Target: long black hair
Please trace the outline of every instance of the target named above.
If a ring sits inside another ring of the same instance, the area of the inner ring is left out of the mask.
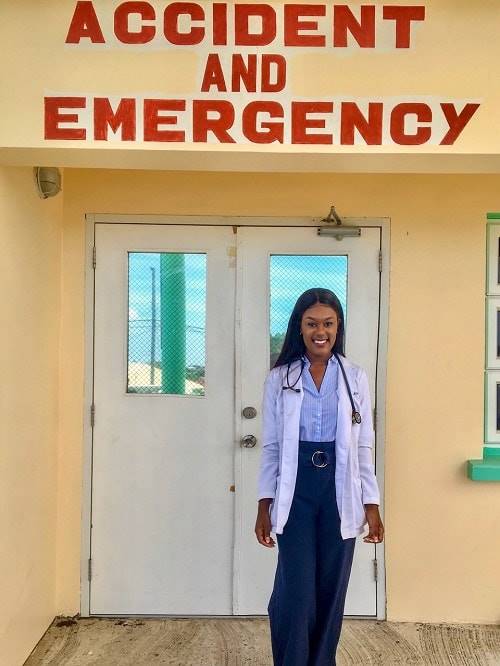
[[[336,338],[332,351],[344,355],[344,317],[342,305],[335,293],[330,290],[322,288],[313,288],[304,292],[297,300],[294,307],[289,320],[287,330],[281,351],[273,367],[289,364],[303,356],[306,350],[300,331],[302,317],[305,311],[312,306],[318,303],[330,306],[336,312],[338,320],[338,326]]]

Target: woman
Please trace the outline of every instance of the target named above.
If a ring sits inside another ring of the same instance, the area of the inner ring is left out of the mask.
[[[368,543],[381,543],[385,532],[378,509],[380,498],[372,460],[373,432],[371,405],[366,372],[344,358],[344,320],[342,307],[334,292],[317,288],[304,292],[297,301],[290,318],[282,350],[265,383],[263,406],[263,442],[258,485],[258,512],[255,531],[259,543],[270,548],[276,545],[269,532],[276,533],[279,553],[273,591],[268,606],[274,666],[331,666],[335,661],[356,537],[363,532],[368,522],[369,531],[363,540]]]

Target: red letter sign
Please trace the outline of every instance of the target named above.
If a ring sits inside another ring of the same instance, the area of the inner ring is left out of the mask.
[[[396,23],[396,48],[410,48],[411,25],[411,21],[423,21],[425,18],[425,6],[383,6],[383,18],[386,20],[394,20]]]
[[[155,35],[155,26],[142,26],[140,32],[131,32],[129,29],[129,14],[139,14],[143,20],[155,20],[155,10],[148,2],[124,2],[115,9],[114,22],[114,32],[119,41],[126,44],[143,44],[151,41]]]
[[[134,141],[136,137],[136,100],[132,98],[126,99],[121,99],[116,111],[114,113],[108,98],[94,98],[94,139],[107,141],[108,137],[108,126],[116,133],[121,126],[121,141]]]
[[[66,43],[71,43],[78,44],[82,38],[89,38],[92,43],[105,43],[105,41],[98,19],[91,1],[84,1],[82,0],[77,3],[71,22],[66,39]]]
[[[421,103],[400,103],[394,107],[391,114],[390,127],[391,136],[395,143],[402,145],[420,145],[427,142],[431,136],[431,127],[417,127],[416,132],[412,134],[406,133],[405,126],[405,120],[407,115],[415,115],[417,118],[417,122],[432,122],[432,110],[427,104]]]
[[[62,122],[71,123],[77,123],[79,118],[77,113],[62,114],[60,109],[69,108],[86,108],[86,97],[45,97],[45,128],[44,139],[82,140],[86,139],[86,130],[83,128],[62,128],[58,125]]]
[[[175,2],[166,6],[164,14],[164,33],[167,40],[171,43],[177,45],[195,45],[200,43],[203,39],[205,35],[205,29],[202,27],[192,27],[188,33],[180,33],[178,27],[179,16],[184,15],[189,15],[192,21],[203,21],[205,17],[203,8],[198,4],[186,2]]]

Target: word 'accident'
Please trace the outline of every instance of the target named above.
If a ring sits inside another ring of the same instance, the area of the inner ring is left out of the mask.
[[[99,13],[93,2],[77,2],[66,38],[66,44],[118,44],[137,45],[163,42],[163,46],[266,46],[344,48],[348,46],[348,33],[360,48],[377,48],[379,40],[395,48],[410,48],[412,27],[425,20],[425,6],[365,4],[353,11],[345,4],[293,4],[273,5],[265,3],[215,3],[173,2],[160,7],[157,3],[143,2],[124,2],[115,7],[112,15]]]

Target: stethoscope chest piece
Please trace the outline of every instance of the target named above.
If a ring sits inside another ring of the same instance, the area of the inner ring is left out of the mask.
[[[339,364],[343,377],[348,394],[351,405],[352,411],[352,424],[360,424],[362,420],[360,413],[356,410],[350,386],[348,381],[345,370],[339,356],[335,351],[333,353]]]

